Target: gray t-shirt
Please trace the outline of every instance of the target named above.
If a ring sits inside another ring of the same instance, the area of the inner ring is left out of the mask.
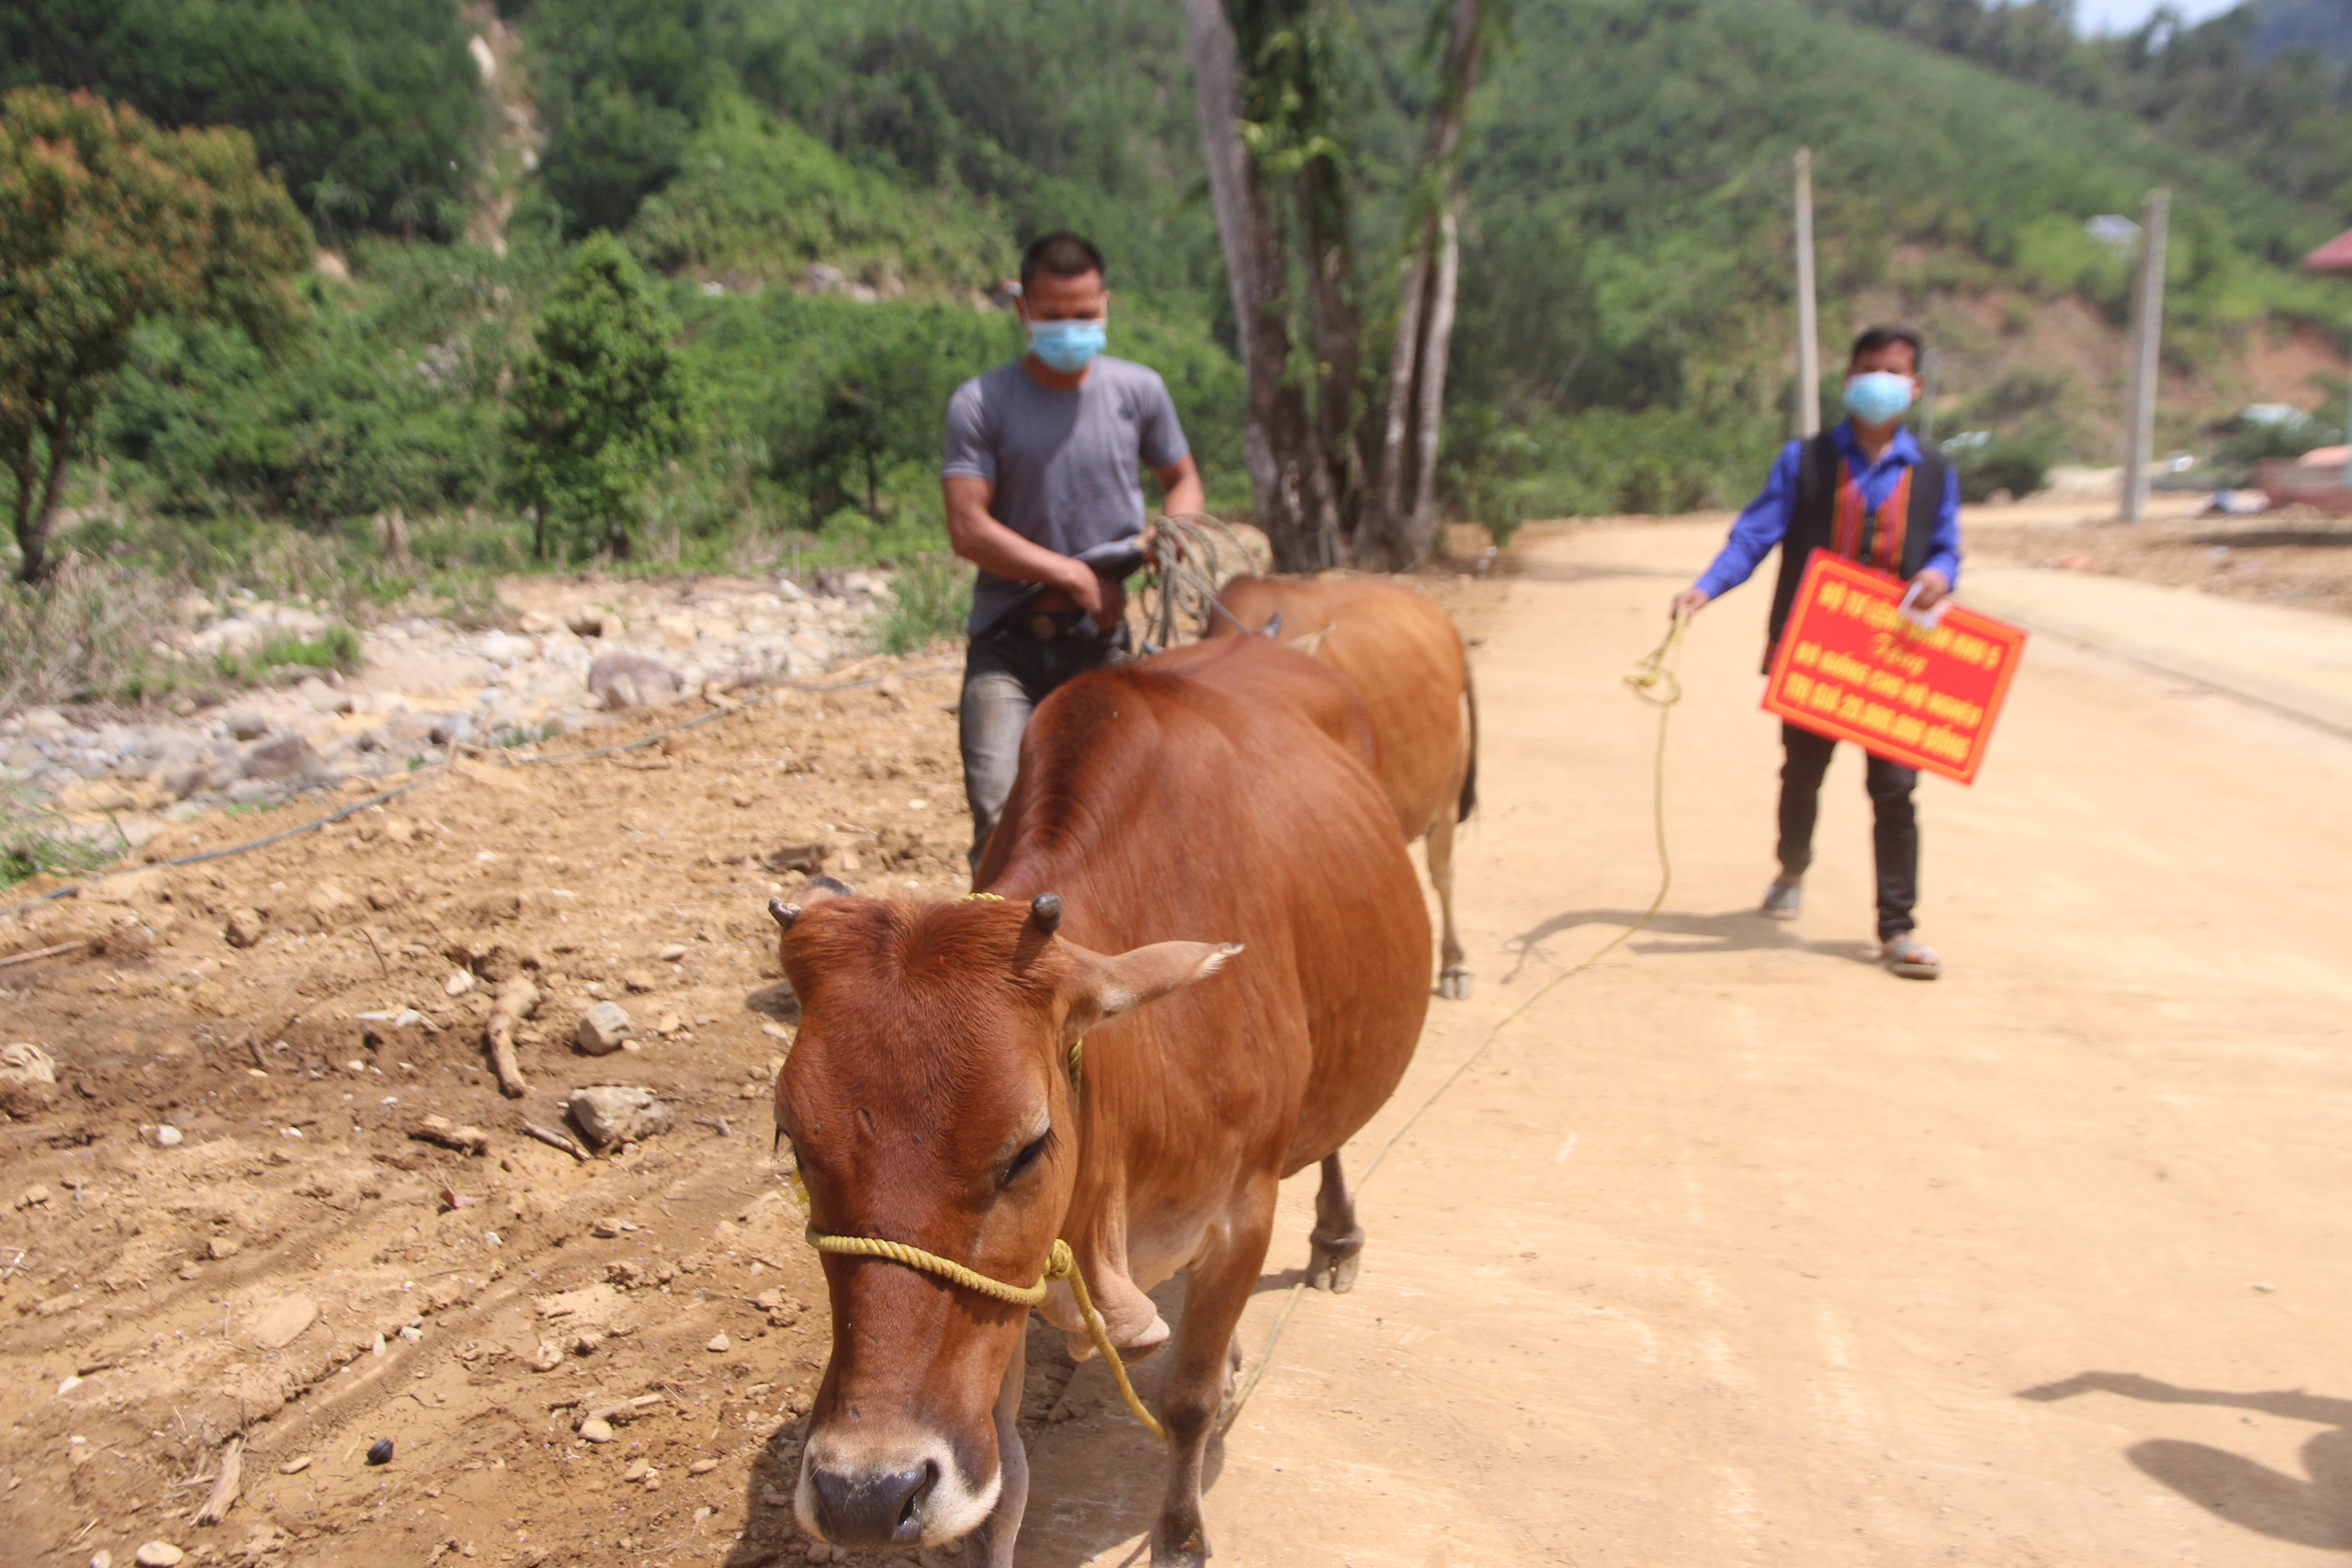
[[[1065,391],[1041,387],[1015,361],[983,373],[960,386],[948,403],[943,475],[980,478],[994,484],[991,515],[1031,542],[1121,576],[1138,569],[1145,507],[1139,471],[1169,467],[1189,451],[1168,390],[1159,373],[1133,362],[1098,355],[1080,388]],[[975,635],[996,624],[1037,587],[981,571],[978,576],[967,630]]]

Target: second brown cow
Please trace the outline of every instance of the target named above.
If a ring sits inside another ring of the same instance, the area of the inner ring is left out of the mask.
[[[1378,775],[1407,841],[1423,840],[1430,878],[1439,898],[1442,922],[1439,995],[1451,999],[1467,999],[1472,979],[1454,916],[1453,856],[1455,829],[1475,808],[1476,789],[1477,739],[1475,695],[1460,631],[1442,608],[1409,588],[1370,578],[1243,576],[1231,581],[1218,596],[1231,618],[1218,617],[1210,636],[1229,637],[1275,626],[1280,638],[1308,649],[1357,687],[1373,726]]]

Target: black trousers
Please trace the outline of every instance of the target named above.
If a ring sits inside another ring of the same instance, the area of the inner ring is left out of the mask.
[[[1867,758],[1866,787],[1874,809],[1873,842],[1877,886],[1878,933],[1882,942],[1914,930],[1913,913],[1917,897],[1918,835],[1914,796],[1917,772],[1873,755]],[[1801,876],[1810,865],[1820,788],[1837,742],[1785,722],[1781,729],[1785,754],[1779,809],[1778,858],[1786,876]]]

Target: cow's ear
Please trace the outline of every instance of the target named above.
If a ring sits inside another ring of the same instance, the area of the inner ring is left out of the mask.
[[[1170,942],[1145,946],[1116,955],[1099,954],[1069,943],[1075,964],[1073,981],[1076,990],[1065,1032],[1073,1040],[1099,1023],[1120,1016],[1215,973],[1242,950],[1241,944]]]

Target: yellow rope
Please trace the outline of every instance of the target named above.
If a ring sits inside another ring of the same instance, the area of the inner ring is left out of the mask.
[[[924,1249],[878,1238],[832,1235],[817,1231],[811,1224],[803,1233],[808,1244],[823,1253],[881,1258],[937,1276],[987,1297],[1030,1308],[1046,1299],[1051,1281],[1067,1279],[1091,1341],[1105,1361],[1131,1413],[1152,1435],[1166,1441],[1166,1433],[1135,1391],[1118,1349],[1112,1342],[1068,1242],[1056,1238],[1046,1266],[1036,1283],[1025,1287],[1008,1284]]]
[[[1048,1294],[1051,1269],[1034,1285],[1024,1287],[1008,1284],[979,1273],[961,1264],[917,1247],[879,1238],[833,1235],[818,1232],[811,1224],[803,1234],[807,1242],[820,1252],[883,1258],[922,1271],[933,1273],[980,1294],[1017,1305],[1035,1306]]]
[[[1679,653],[1689,622],[1688,612],[1677,609],[1670,628],[1657,647],[1641,660],[1623,679],[1634,694],[1660,710],[1654,755],[1653,803],[1654,832],[1661,880],[1655,898],[1636,921],[1577,964],[1552,976],[1490,1026],[1476,1045],[1382,1143],[1354,1182],[1353,1196],[1359,1197],[1395,1145],[1480,1057],[1503,1029],[1527,1012],[1555,987],[1595,964],[1646,927],[1662,907],[1672,885],[1663,804],[1668,713],[1683,695],[1679,677]],[[1230,1428],[1272,1361],[1275,1348],[1307,1283],[1304,1279],[1294,1285],[1249,1379],[1219,1416],[1218,1430]]]

